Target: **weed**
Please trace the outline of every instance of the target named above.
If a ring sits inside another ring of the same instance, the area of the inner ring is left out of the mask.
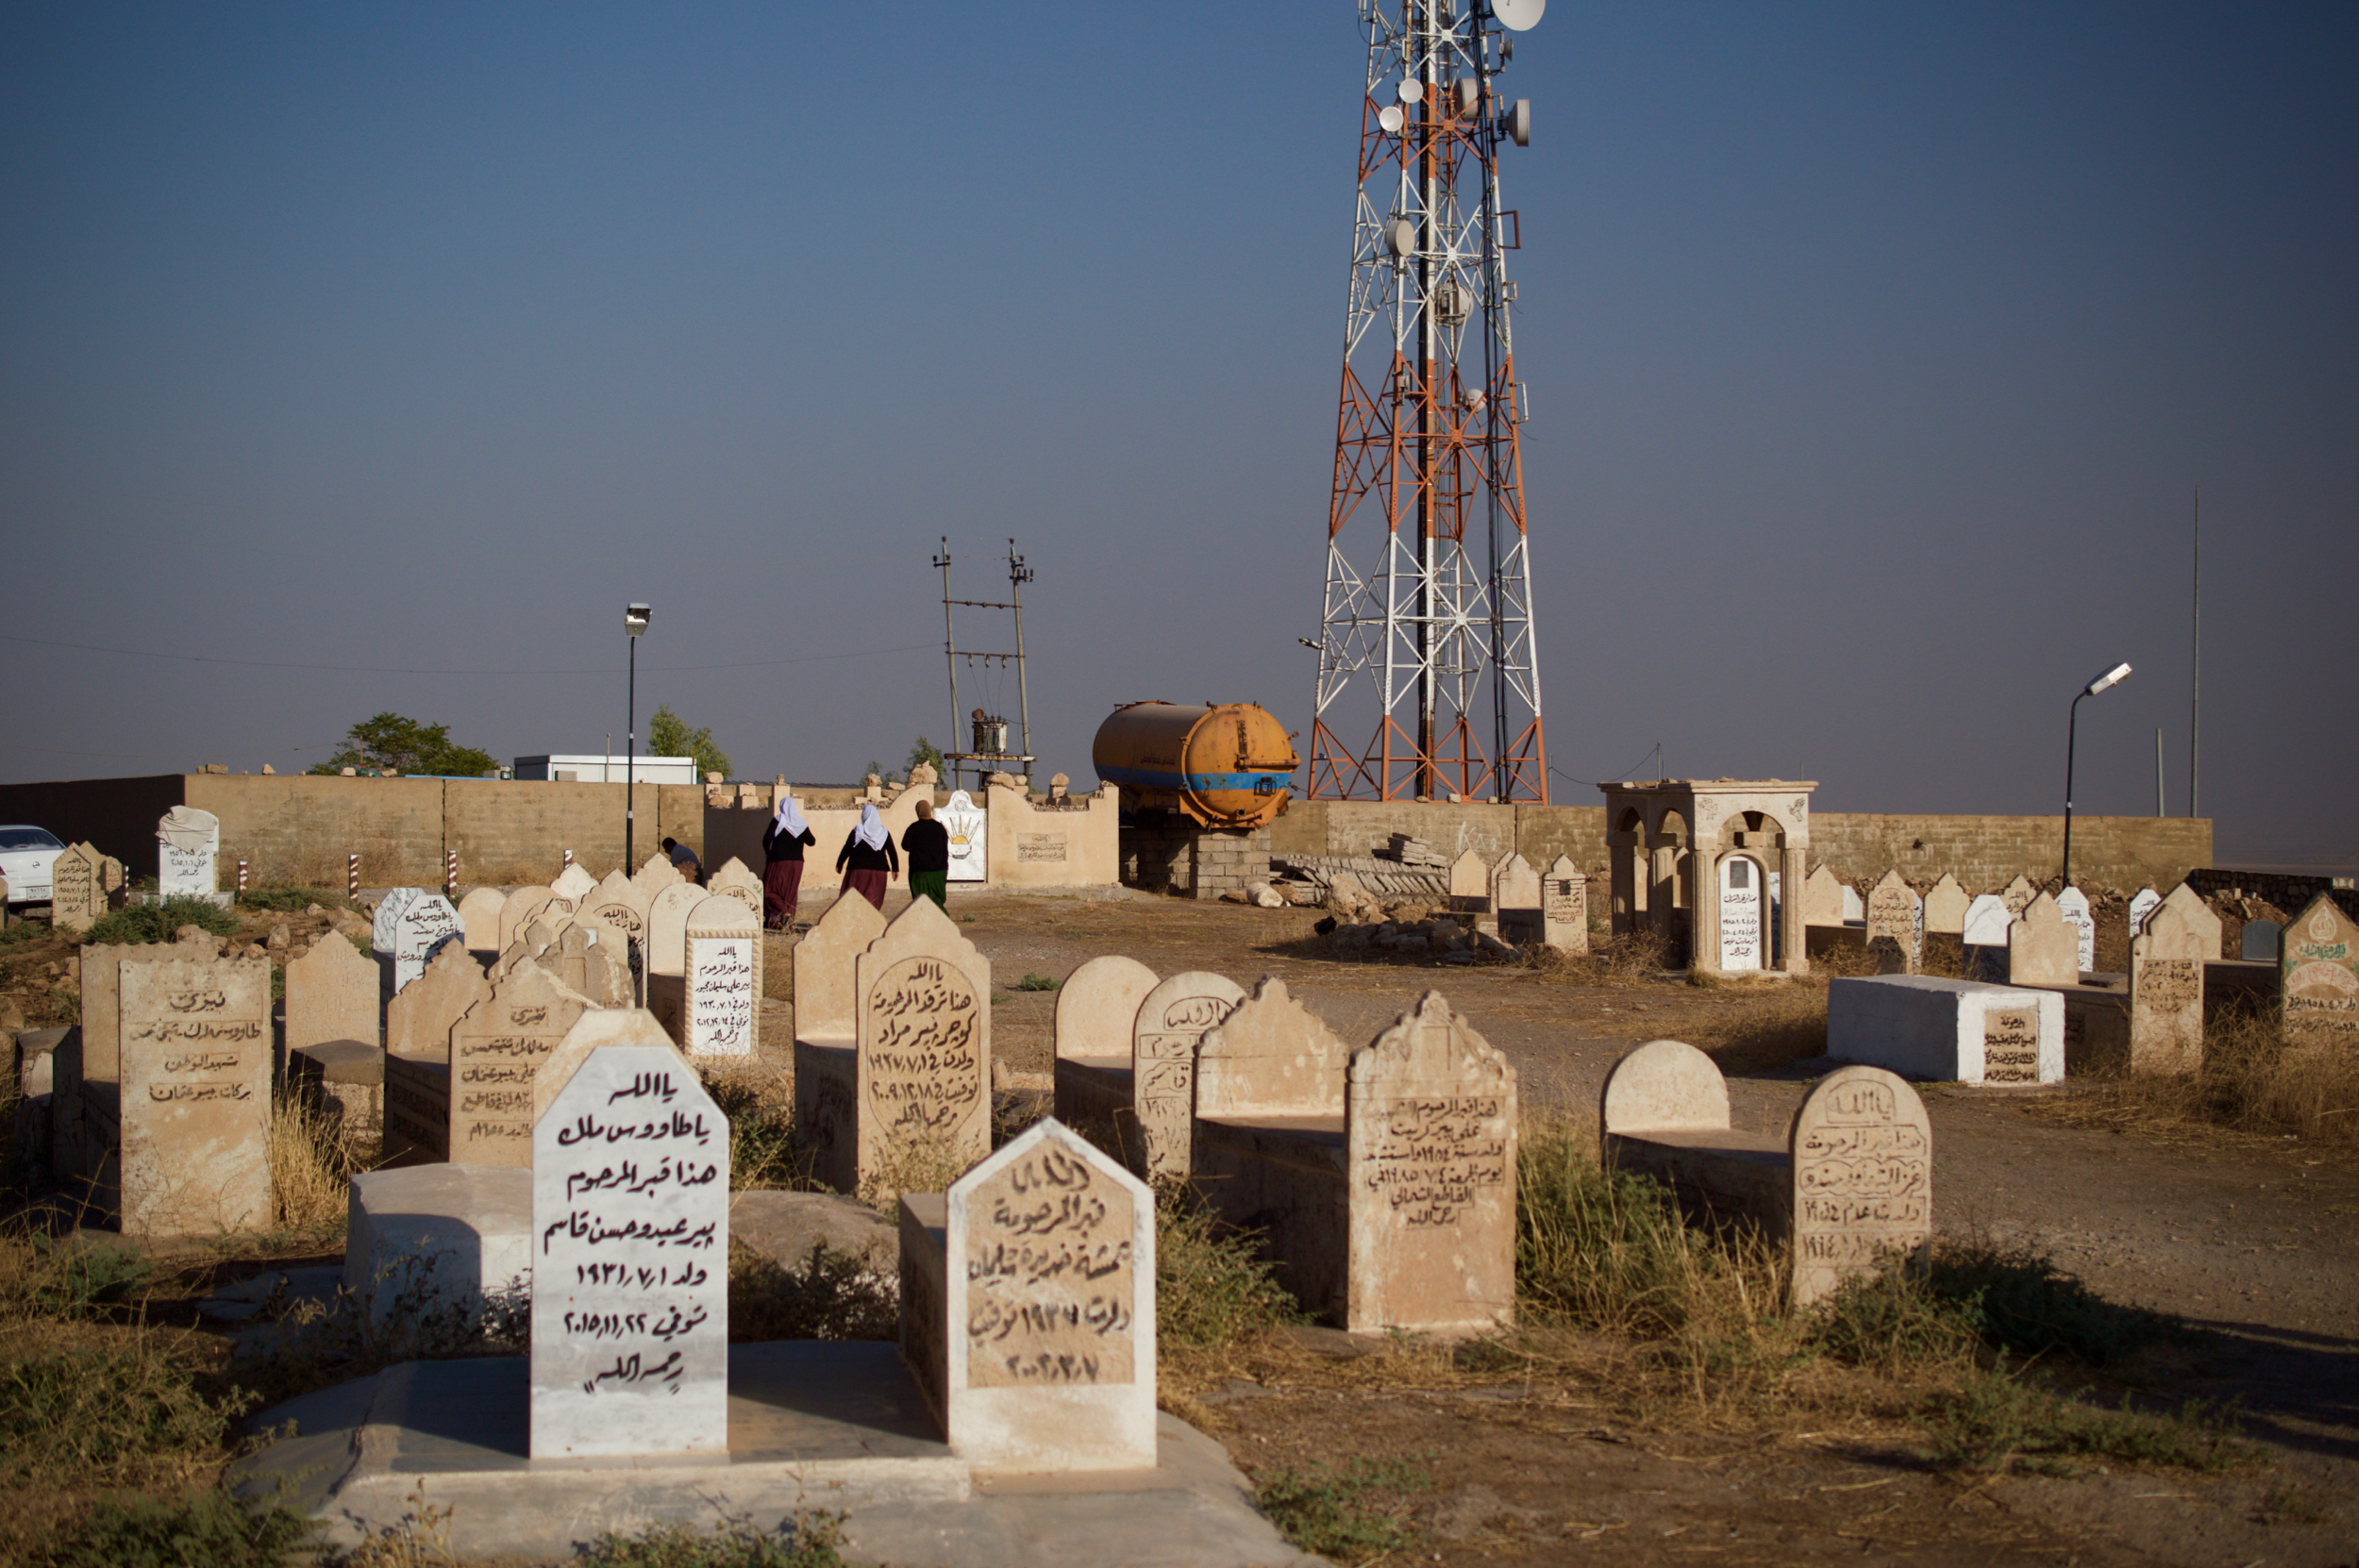
[[[32,1253],[49,1265],[33,1288],[32,1305],[40,1314],[60,1318],[87,1318],[98,1315],[99,1309],[121,1305],[152,1281],[153,1270],[150,1260],[132,1248],[117,1245],[59,1243],[44,1236],[30,1238]]]
[[[230,912],[203,898],[175,897],[156,903],[134,904],[104,913],[82,935],[83,942],[132,944],[172,942],[180,927],[192,925],[215,936],[233,936],[237,925]]]
[[[2009,1374],[2003,1357],[1995,1371],[1972,1373],[1955,1388],[1936,1395],[1921,1410],[1934,1462],[1949,1468],[1990,1471],[2016,1466],[2068,1474],[2074,1458],[2095,1458],[2209,1472],[2228,1469],[2251,1458],[2252,1446],[2238,1436],[2232,1410],[2201,1399],[2188,1400],[2168,1415],[2151,1415],[2133,1410],[2126,1395],[2119,1409],[2108,1410],[2064,1397]]]
[[[965,1171],[966,1163],[948,1141],[939,1138],[891,1141],[879,1164],[859,1183],[858,1199],[870,1207],[891,1211],[903,1193],[942,1193]]]
[[[2195,1073],[2116,1076],[2040,1107],[2041,1113],[2070,1122],[2131,1130],[2170,1130],[2208,1126],[2264,1135],[2291,1135],[2328,1143],[2359,1143],[2359,1053],[2326,1041],[2287,1036],[2273,1010],[2238,1008],[2207,1021],[2202,1060]]]
[[[276,1501],[247,1502],[217,1490],[192,1489],[166,1498],[135,1494],[103,1498],[82,1522],[44,1553],[42,1561],[56,1568],[183,1568],[195,1563],[211,1568],[279,1568],[314,1547],[317,1525]]]
[[[898,1277],[880,1271],[866,1259],[829,1248],[824,1242],[814,1242],[809,1259],[798,1267],[788,1266],[738,1242],[731,1245],[728,1269],[729,1326],[732,1342],[750,1343],[782,1340],[894,1341],[899,1334]]]
[[[2066,1357],[2090,1368],[2111,1365],[2163,1335],[2167,1321],[2154,1312],[2109,1302],[2056,1265],[2053,1259],[2026,1248],[2005,1248],[1987,1243],[1936,1246],[1926,1284],[1927,1293],[1963,1311],[1974,1333],[1994,1349],[2027,1358]]]
[[[1848,1280],[1815,1313],[1808,1334],[1810,1347],[1844,1364],[1893,1370],[1928,1361],[1965,1361],[1980,1335],[1981,1322],[1976,1304],[1949,1298],[1932,1287],[1921,1270],[1894,1265],[1878,1275]]]
[[[745,1520],[733,1520],[711,1535],[682,1525],[654,1526],[629,1536],[611,1532],[576,1550],[578,1568],[841,1568],[841,1515],[805,1511],[781,1521],[777,1532],[762,1531]]]
[[[1431,1475],[1416,1460],[1380,1461],[1360,1458],[1342,1467],[1322,1466],[1307,1473],[1287,1469],[1274,1473],[1257,1487],[1256,1506],[1299,1550],[1349,1563],[1361,1563],[1413,1545],[1417,1534],[1404,1517],[1403,1494],[1431,1488]]]
[[[797,1188],[793,1106],[765,1096],[759,1084],[747,1076],[713,1076],[706,1087],[730,1124],[732,1165],[730,1179],[731,1191]]]
[[[45,939],[55,934],[50,923],[18,918],[0,927],[0,945],[35,942]]]
[[[1541,979],[1563,984],[1614,986],[1635,984],[1654,976],[1666,967],[1673,952],[1668,940],[1653,930],[1634,930],[1595,942],[1586,954],[1566,954],[1539,943],[1518,949],[1521,965],[1536,972]]]
[[[150,1343],[141,1339],[127,1348],[94,1354],[53,1353],[0,1365],[0,1473],[20,1486],[44,1475],[70,1474],[81,1484],[118,1485],[144,1478],[159,1466],[173,1472],[192,1454],[209,1454],[222,1443],[231,1422],[250,1406],[248,1396],[234,1389],[219,1403],[198,1393],[188,1370],[173,1362]]]
[[[457,1568],[457,1561],[448,1545],[448,1526],[454,1511],[449,1505],[432,1506],[426,1496],[424,1481],[419,1482],[407,1500],[412,1508],[402,1519],[364,1539],[358,1546],[331,1556],[332,1568]]]
[[[1214,1348],[1250,1342],[1302,1317],[1293,1296],[1274,1279],[1270,1264],[1260,1258],[1254,1234],[1230,1230],[1181,1189],[1171,1185],[1159,1192],[1156,1210],[1157,1329],[1160,1343],[1187,1348]]]
[[[2294,1483],[2279,1482],[2268,1489],[2255,1510],[2254,1522],[2266,1525],[2317,1526],[2334,1523],[2336,1516],[2331,1506],[2334,1497],[2329,1493]]]
[[[1826,1054],[1828,995],[1824,986],[1799,977],[1794,981],[1766,985],[1740,1002],[1732,1000],[1689,1028],[1686,1038],[1712,1056],[1724,1074],[1766,1071]]]
[[[1020,992],[1052,992],[1059,989],[1060,982],[1053,977],[1033,973],[1028,973],[1014,989]]]

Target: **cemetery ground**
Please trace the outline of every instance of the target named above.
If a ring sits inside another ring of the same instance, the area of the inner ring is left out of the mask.
[[[1278,976],[1347,1041],[1366,1041],[1428,988],[1440,989],[1517,1068],[1524,1113],[1518,1330],[1457,1345],[1353,1338],[1295,1323],[1241,1250],[1175,1207],[1160,1239],[1163,1404],[1220,1440],[1297,1544],[1339,1562],[1819,1561],[2345,1564],[2359,1561],[2359,1286],[2351,1235],[2359,1209],[2359,1089],[2342,1058],[2287,1058],[2263,1028],[2231,1023],[2214,1032],[2215,1067],[2197,1082],[1997,1090],[1930,1086],[1938,1243],[1931,1278],[1856,1290],[1815,1316],[1790,1316],[1766,1249],[1682,1226],[1647,1188],[1602,1177],[1594,1162],[1598,1096],[1607,1068],[1639,1041],[1678,1038],[1706,1048],[1727,1072],[1739,1127],[1781,1128],[1824,1064],[1825,976],[1690,986],[1627,944],[1589,959],[1469,964],[1361,961],[1314,939],[1313,909],[952,892],[950,910],[993,963],[997,1136],[1046,1109],[1056,983],[1089,957],[1126,952],[1158,971]],[[225,1292],[342,1259],[342,1172],[327,1143],[282,1114],[273,1147],[282,1197],[272,1234],[145,1248],[66,1227],[16,1179],[17,1226],[0,1246],[0,1464],[13,1507],[0,1512],[0,1560],[272,1562],[286,1544],[212,1489],[250,1410],[435,1345],[432,1324],[396,1344],[321,1318],[318,1306],[264,1297],[243,1321],[217,1315]],[[732,1259],[732,1337],[891,1336],[890,1288],[840,1254],[762,1258],[746,1249]],[[738,1186],[791,1183],[792,967],[773,938],[758,1059],[714,1085],[735,1123]],[[35,923],[0,941],[0,1024],[72,1022],[74,947]],[[287,909],[240,909],[229,940],[265,944],[279,923],[297,940],[366,924],[339,898],[307,894]],[[800,1556],[607,1542],[612,1562],[830,1561],[817,1541]],[[368,1550],[384,1564],[437,1560],[429,1498],[418,1529]]]

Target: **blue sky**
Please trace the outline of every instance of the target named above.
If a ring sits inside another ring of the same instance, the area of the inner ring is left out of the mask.
[[[19,7],[0,63],[0,524],[10,564],[4,687],[0,778],[306,764],[379,709],[438,721],[498,755],[598,750],[624,727],[621,604],[654,602],[639,692],[712,728],[746,776],[841,780],[948,728],[934,549],[949,535],[962,597],[997,598],[1008,535],[1040,574],[1028,592],[1037,749],[1082,781],[1096,721],[1125,699],[1256,700],[1307,729],[1346,276],[1364,47],[1345,0],[1270,7]],[[2189,509],[2201,483],[2206,532],[2203,795],[2225,860],[2359,864],[2348,784],[2359,763],[2348,607],[2359,579],[2358,10],[2343,6],[1581,6],[1557,0],[1503,84],[1534,103],[1535,137],[1502,160],[1507,204],[1520,210],[1518,359],[1534,405],[1524,451],[1557,798],[1581,803],[1660,744],[1671,774],[1814,776],[1826,809],[2033,812],[2057,809],[2071,692],[2116,658],[2138,674],[2082,710],[2080,809],[2150,812],[2155,729],[2164,730],[2168,809],[2186,809]],[[1010,680],[963,694],[1013,707]]]

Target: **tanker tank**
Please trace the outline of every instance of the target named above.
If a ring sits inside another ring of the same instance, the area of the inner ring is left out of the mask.
[[[1124,705],[1103,721],[1093,743],[1093,760],[1097,776],[1121,788],[1126,807],[1176,811],[1209,828],[1249,829],[1264,826],[1282,811],[1290,796],[1291,776],[1300,763],[1287,730],[1264,709],[1250,703],[1193,707],[1152,701]]]

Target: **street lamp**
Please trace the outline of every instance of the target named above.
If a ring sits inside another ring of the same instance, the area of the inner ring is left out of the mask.
[[[631,874],[634,849],[635,809],[634,773],[635,735],[635,659],[637,641],[646,629],[651,616],[651,607],[644,603],[630,603],[626,608],[626,626],[629,652],[627,721],[627,746],[626,777],[627,789],[625,876]]]
[[[2117,684],[2132,673],[2132,665],[2122,661],[2094,679],[2073,699],[2068,725],[2066,796],[2065,809],[2063,868],[2064,886],[2070,887],[2070,842],[2071,836],[2074,746],[2077,736],[2077,704],[2085,697],[2098,694]]]

